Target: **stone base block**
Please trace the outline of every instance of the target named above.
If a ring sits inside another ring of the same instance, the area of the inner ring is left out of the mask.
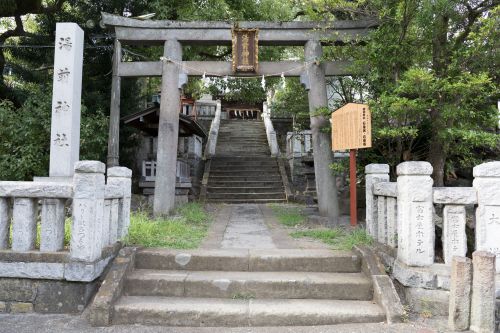
[[[432,290],[420,288],[410,288],[406,287],[404,291],[407,304],[409,304],[411,308],[414,312],[422,314],[424,316],[447,316],[449,308],[449,291],[443,290]]]
[[[78,313],[83,311],[83,310],[97,290],[97,282],[75,282],[33,279],[11,278],[0,278],[0,312],[21,313],[33,312],[48,313]]]
[[[450,267],[443,264],[435,264],[425,267],[418,267],[408,266],[396,259],[393,266],[393,277],[406,287],[432,289],[439,289],[450,290]]]

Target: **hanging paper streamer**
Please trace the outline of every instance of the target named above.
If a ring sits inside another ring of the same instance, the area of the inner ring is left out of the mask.
[[[228,77],[227,75],[224,79],[225,87],[225,93],[229,93],[230,91],[228,83]]]
[[[281,88],[284,90],[286,87],[286,80],[283,72],[281,75]]]
[[[208,88],[208,87],[210,83],[210,78],[206,77],[206,72],[204,72],[202,78],[202,82],[204,87],[207,88]]]
[[[261,85],[263,90],[266,90],[266,84],[265,77],[264,75],[262,76]]]

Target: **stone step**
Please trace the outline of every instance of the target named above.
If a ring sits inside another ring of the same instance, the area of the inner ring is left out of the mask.
[[[137,251],[135,263],[137,269],[172,270],[211,271],[239,271],[262,272],[289,271],[308,272],[359,273],[361,269],[360,258],[349,251],[337,251],[325,249],[266,249],[262,250],[254,249],[226,249],[208,250],[204,249],[184,250],[162,249],[142,249]]]
[[[232,148],[219,147],[221,148],[216,148],[216,155],[221,153],[225,153],[238,154],[238,155],[243,154],[265,154],[270,157],[270,150],[267,148],[249,148],[251,147],[246,148],[230,147]]]
[[[248,204],[252,203],[257,204],[263,204],[274,203],[278,204],[282,203],[286,203],[289,202],[285,199],[247,199],[233,199],[223,198],[219,199],[207,198],[206,202],[215,203],[236,204]]]
[[[211,200],[214,199],[244,199],[248,200],[259,199],[287,199],[283,190],[279,192],[253,193],[230,193],[226,192],[222,193],[207,193],[207,199]]]
[[[248,165],[244,163],[218,163],[216,164],[212,164],[210,168],[211,172],[216,171],[238,171],[245,170],[243,171],[259,170],[263,172],[268,171],[274,173],[279,173],[279,168],[277,164],[269,163],[264,164],[256,163],[250,164]]]
[[[241,169],[230,169],[226,168],[224,169],[220,169],[210,170],[210,176],[238,176],[242,174],[245,176],[279,176],[280,174],[278,168],[269,167],[261,168],[256,167],[248,169],[244,167],[239,168]],[[262,172],[266,170],[266,173]]]
[[[278,165],[244,165],[246,164],[238,165],[226,165],[223,164],[219,165],[210,165],[210,173],[221,172],[229,172],[227,173],[236,172],[259,172],[259,174],[265,173],[269,172],[275,174],[279,174],[279,170]]]
[[[236,157],[248,158],[253,159],[271,157],[269,152],[264,153],[246,152],[243,151],[239,152],[233,152],[229,153],[225,152],[219,152],[219,151],[215,153],[217,157],[225,157],[229,158]]]
[[[217,186],[209,185],[207,188],[207,193],[255,193],[278,192],[283,192],[284,190],[282,185],[278,186],[270,187],[249,187],[251,186],[245,187],[237,187]]]
[[[236,140],[232,138],[223,138],[219,140],[217,140],[217,146],[268,146],[268,142],[263,140],[261,140],[263,141],[250,139],[246,140]]]
[[[254,187],[283,187],[282,182],[281,180],[277,181],[224,181],[220,181],[214,180],[209,178],[208,185],[210,187],[223,187],[227,188],[240,187],[247,187],[245,186]]]
[[[268,144],[267,140],[256,140],[252,138],[252,139],[245,140],[226,138],[228,139],[221,139],[217,141],[217,144],[226,144],[242,146],[267,146]]]
[[[213,161],[229,161],[248,162],[269,161],[271,160],[276,161],[276,158],[274,157],[269,156],[265,157],[260,156],[260,157],[239,156],[238,156],[217,156],[213,158]]]
[[[137,324],[191,327],[195,326],[216,327],[224,326],[228,327],[247,326],[297,326],[330,325],[345,323],[356,323],[381,322],[385,320],[385,314],[382,308],[370,301],[315,300],[305,299],[298,300],[286,299],[259,299],[251,300],[204,298],[185,298],[142,296],[125,296],[120,298],[114,307],[113,324]]]
[[[271,157],[266,158],[258,160],[244,160],[237,158],[225,158],[223,159],[218,157],[214,157],[211,161],[211,166],[215,166],[222,165],[220,166],[231,165],[238,165],[261,166],[270,165],[274,166],[278,165],[278,164],[275,158]]]
[[[288,272],[264,272],[212,271],[177,271],[155,270],[135,270],[127,278],[125,285],[125,294],[131,296],[199,297],[216,298],[234,298],[243,296],[255,298],[306,299],[370,300],[373,298],[373,293],[371,281],[361,273]]]
[[[219,181],[217,182],[224,181],[222,182],[229,181],[237,181],[241,182],[242,181],[282,181],[281,176],[276,174],[277,175],[264,175],[258,176],[260,175],[253,176],[243,175],[221,176],[210,174],[209,179],[209,181]]]

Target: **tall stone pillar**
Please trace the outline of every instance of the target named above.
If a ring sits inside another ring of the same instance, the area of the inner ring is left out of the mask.
[[[305,45],[305,57],[308,83],[309,87],[308,93],[313,147],[316,187],[319,211],[320,215],[336,219],[339,217],[338,197],[337,188],[335,177],[330,167],[333,162],[333,155],[330,135],[321,130],[330,127],[330,122],[326,117],[316,114],[318,108],[328,106],[325,76],[325,71],[323,66],[318,62],[322,55],[322,47],[320,41],[314,40],[310,40]]]
[[[50,156],[49,177],[71,177],[74,172],[74,165],[79,159],[80,133],[81,94],[83,59],[83,52],[84,32],[76,23],[57,23],[55,44],[53,90],[51,132]]]
[[[427,266],[434,264],[434,244],[435,234],[433,218],[433,181],[430,176],[432,173],[432,166],[427,162],[403,162],[397,166],[397,209],[398,219],[397,223],[398,229],[398,251],[397,256],[400,261],[410,266]]]
[[[500,161],[484,163],[478,166],[474,167],[473,172],[474,177],[473,186],[477,191],[478,205],[476,211],[476,250],[488,251],[496,255],[496,267],[497,273],[500,273],[500,182]]]
[[[157,163],[154,199],[154,206],[153,208],[155,216],[164,215],[169,213],[173,210],[175,202],[176,168],[178,139],[179,123],[180,97],[179,82],[179,66],[172,61],[179,62],[182,60],[182,45],[176,40],[167,40],[164,46],[164,59],[162,69],[162,80],[160,110],[158,134]]]
[[[120,61],[121,63],[122,50],[120,41],[115,39],[114,48],[112,74],[111,100],[110,107],[109,137],[108,138],[108,149],[107,164],[108,168],[119,165],[119,140],[120,118],[120,109],[121,87],[121,78],[118,74],[118,68]]]

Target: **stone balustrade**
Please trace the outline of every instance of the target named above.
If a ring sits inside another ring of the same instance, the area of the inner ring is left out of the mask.
[[[496,255],[497,272],[500,272],[500,199],[500,162],[490,162],[474,167],[474,180],[473,187],[449,187],[437,188],[433,186],[431,165],[427,162],[405,162],[397,165],[397,182],[389,182],[389,166],[384,164],[371,164],[366,166],[366,220],[368,233],[379,242],[396,249],[398,261],[410,267],[423,267],[435,265],[435,205],[441,205],[443,209],[442,241],[445,267],[451,265],[453,256],[465,256],[467,252],[466,221],[466,206],[476,206],[475,223],[476,221],[475,250],[487,251]]]
[[[278,156],[280,152],[279,153],[279,148],[277,139],[276,132],[274,129],[271,119],[270,112],[269,110],[266,102],[264,102],[263,105],[263,111],[262,116],[264,121],[266,133],[267,138],[270,150],[272,156]]]
[[[310,156],[312,156],[313,152],[312,141],[312,131],[308,130],[306,130],[299,132],[287,132],[287,143],[286,154],[287,158]]]
[[[80,161],[75,164],[75,171],[72,182],[0,182],[0,277],[18,277],[44,279],[61,279],[73,281],[90,281],[98,277],[111,258],[116,242],[126,236],[130,220],[131,181],[132,171],[123,167],[112,167],[107,170],[107,180],[105,176],[105,164],[95,161]],[[71,237],[69,246],[65,248],[64,242],[66,214],[68,210],[72,210]],[[37,249],[37,238],[40,244]],[[37,236],[38,227],[40,231]]]
[[[205,150],[204,158],[207,159],[211,159],[215,154],[216,147],[217,143],[219,128],[220,127],[221,113],[222,109],[220,101],[217,101],[216,110],[215,115],[211,123],[208,139]]]

